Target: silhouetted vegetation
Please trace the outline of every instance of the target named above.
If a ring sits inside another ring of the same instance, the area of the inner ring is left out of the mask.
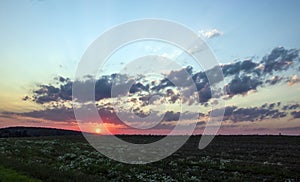
[[[75,135],[81,135],[81,132],[77,131],[69,130],[58,129],[52,128],[31,127],[10,127],[8,128],[4,128],[0,129],[0,137],[30,137],[49,136],[56,136]]]

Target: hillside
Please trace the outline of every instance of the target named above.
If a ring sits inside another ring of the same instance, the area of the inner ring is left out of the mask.
[[[81,135],[81,132],[77,131],[60,129],[52,128],[31,127],[30,127],[10,127],[6,128],[1,128],[0,131],[0,137],[30,137],[49,136],[57,136],[76,135]]]

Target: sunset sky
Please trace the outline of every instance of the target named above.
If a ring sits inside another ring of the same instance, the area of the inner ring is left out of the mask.
[[[294,0],[284,1],[260,0],[250,1],[155,1],[67,1],[26,0],[22,1],[0,1],[0,59],[1,63],[0,80],[0,127],[24,126],[50,127],[79,130],[72,108],[72,86],[76,70],[82,56],[90,44],[104,32],[117,25],[139,19],[148,18],[165,19],[185,25],[204,39],[220,64],[224,77],[224,86],[225,94],[217,98],[225,101],[225,115],[219,134],[300,134],[300,52],[300,26],[298,22],[300,17],[300,1]],[[94,117],[83,129],[84,131],[101,133],[106,126],[112,133],[129,134],[143,133],[166,134],[175,126],[179,114],[183,114],[182,125],[188,125],[194,122],[198,123],[195,133],[201,133],[207,122],[211,107],[214,102],[210,95],[211,86],[208,82],[203,69],[196,64],[190,56],[175,46],[166,43],[148,40],[133,43],[123,47],[113,54],[99,71],[95,86],[96,90],[95,97],[99,113],[105,124],[101,126]],[[183,84],[177,88],[162,78],[151,78],[140,74],[138,79],[128,74],[117,74],[132,61],[140,57],[155,54],[171,59],[180,65],[180,69],[162,73],[165,77],[185,81],[181,75],[183,71],[188,72],[195,83],[199,100],[192,100],[196,97],[178,95],[179,91],[185,91],[189,86]],[[146,130],[136,129],[128,126],[119,120],[116,111],[133,119],[132,126],[147,127],[153,125],[131,115],[129,111],[133,111],[140,116],[146,116],[151,111],[158,116],[163,115],[163,121],[153,128]],[[133,79],[137,79],[129,93],[122,94],[119,100],[110,96],[111,85],[114,80],[122,86],[131,83]],[[147,97],[160,94],[161,98],[148,102]],[[177,109],[181,107],[190,108],[188,112],[182,113]],[[117,111],[112,108],[116,105],[123,105]],[[90,103],[88,102],[79,106],[88,108]],[[198,119],[190,119],[196,114]],[[86,80],[81,83],[85,84],[90,80]]]

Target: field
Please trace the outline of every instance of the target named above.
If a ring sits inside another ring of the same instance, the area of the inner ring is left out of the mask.
[[[89,145],[82,136],[50,136],[46,137],[0,138],[0,181],[13,181],[15,177],[18,182],[18,178],[25,179],[20,181],[118,181],[300,181],[300,137],[290,136],[217,136],[209,146],[203,150],[196,149],[199,141],[199,136],[192,136],[189,140],[182,148],[172,155],[161,161],[145,165],[132,165],[120,163],[109,159],[99,153]],[[159,139],[159,137],[151,136],[120,136],[121,138],[139,143],[145,143]],[[8,175],[16,176],[11,178],[7,178]]]

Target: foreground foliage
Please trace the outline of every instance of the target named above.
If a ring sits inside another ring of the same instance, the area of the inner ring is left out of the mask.
[[[216,181],[300,181],[300,137],[276,136],[217,136],[211,144],[206,149],[202,150],[197,149],[199,137],[194,135],[181,149],[171,156],[161,161],[145,165],[132,165],[120,163],[109,159],[95,150],[80,136],[66,136],[62,137],[13,138],[0,138],[0,165],[21,172],[25,175],[45,181],[105,181],[109,180],[120,181]],[[147,136],[122,136],[121,138],[139,143],[145,143],[159,139],[159,137]]]
[[[2,166],[0,166],[0,181],[3,182],[22,182],[20,181],[25,182],[38,182],[41,180],[37,180],[24,175],[16,172],[16,171],[9,169],[5,168]]]

